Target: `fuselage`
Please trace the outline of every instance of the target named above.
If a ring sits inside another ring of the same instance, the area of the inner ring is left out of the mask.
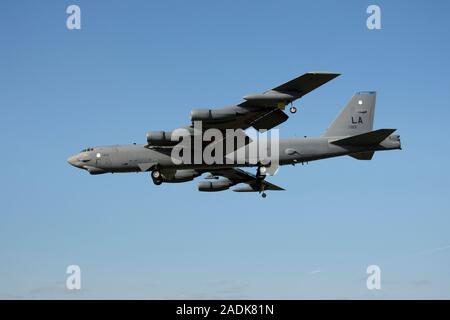
[[[183,163],[174,163],[172,155],[172,147],[153,147],[143,144],[128,144],[88,148],[75,155],[71,156],[68,161],[71,165],[88,171],[93,174],[128,172],[139,172],[148,171],[156,165],[159,169],[193,169],[204,170],[231,167],[248,167],[260,165],[260,159],[250,161],[243,159],[229,163],[224,159],[211,164],[200,161],[190,161]],[[392,135],[376,145],[357,147],[342,146],[336,145],[330,142],[344,137],[296,137],[285,139],[280,139],[278,146],[278,159],[279,165],[283,165],[300,163],[363,152],[401,149],[400,141],[397,135]],[[266,154],[271,154],[271,148],[269,143]]]

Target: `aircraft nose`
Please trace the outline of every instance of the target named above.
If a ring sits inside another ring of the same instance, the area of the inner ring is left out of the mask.
[[[79,167],[78,163],[79,163],[77,156],[72,156],[68,158],[67,161],[69,164],[75,167]]]

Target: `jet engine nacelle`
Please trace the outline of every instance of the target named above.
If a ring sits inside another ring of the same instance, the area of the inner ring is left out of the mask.
[[[253,187],[249,185],[242,185],[244,186],[240,186],[233,189],[234,192],[260,192],[261,190],[255,187]]]
[[[171,138],[172,132],[158,131],[151,131],[146,134],[148,145],[160,146],[175,145],[179,142],[177,141],[171,141]]]
[[[192,180],[196,177],[200,175],[198,172],[192,169],[185,169],[181,170],[175,170],[161,171],[162,181],[168,183],[174,183],[191,181]]]
[[[286,102],[294,100],[298,97],[297,96],[292,94],[280,92],[272,90],[269,91],[261,94],[255,94],[244,96],[244,100],[255,102],[262,101],[273,101]]]
[[[213,192],[226,190],[230,188],[231,184],[231,182],[227,180],[219,180],[217,181],[203,181],[199,182],[198,186],[198,190],[200,191],[209,192]]]
[[[236,116],[236,112],[234,110],[220,109],[216,110],[206,109],[193,109],[191,112],[191,121],[204,121],[208,122],[221,121],[233,120]]]

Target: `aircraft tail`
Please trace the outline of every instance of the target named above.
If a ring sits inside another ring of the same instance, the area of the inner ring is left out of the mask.
[[[352,136],[372,131],[375,110],[376,92],[360,92],[355,94],[326,131],[323,136],[330,137]]]
[[[349,156],[354,158],[358,160],[371,160],[373,158],[374,152],[375,151],[370,151],[366,152],[362,152],[351,154]]]
[[[391,134],[397,129],[381,129],[372,131],[348,137],[344,138],[339,138],[329,143],[345,147],[366,147],[375,146],[379,144],[384,143],[385,147],[392,149],[397,149],[401,148],[399,137],[398,135],[392,137]],[[374,151],[361,151],[363,152],[358,152],[348,155],[358,160],[371,160],[374,154]],[[390,138],[388,144],[383,142],[388,138]]]
[[[352,136],[345,138],[332,141],[330,143],[337,145],[343,146],[360,147],[377,145],[390,136],[397,129],[380,129],[368,132]]]

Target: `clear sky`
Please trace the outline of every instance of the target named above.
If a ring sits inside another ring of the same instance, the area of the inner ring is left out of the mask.
[[[450,202],[449,175],[450,62],[449,23],[450,1],[435,1],[59,1],[2,1],[0,13],[0,64],[1,151],[0,164],[0,298],[450,298]],[[169,130],[188,123],[191,108],[213,108],[240,102],[243,95],[266,90],[308,71],[337,71],[343,75],[298,101],[299,111],[280,127],[280,136],[320,135],[356,91],[377,90],[376,128],[398,128],[404,150],[376,154],[372,161],[358,161],[349,157],[314,162],[306,166],[284,167],[270,181],[286,188],[285,192],[270,192],[265,200],[257,194],[197,192],[196,183],[152,185],[149,174],[122,174],[91,176],[70,166],[65,160],[85,147],[121,143],[145,143],[145,133],[150,130]],[[78,264],[82,271],[82,291],[70,292],[65,289],[67,265]],[[370,292],[366,287],[366,268],[373,263],[382,269],[382,290]],[[66,7],[72,3],[81,6],[81,30],[66,29]],[[367,5],[380,5],[382,30],[366,29]]]

